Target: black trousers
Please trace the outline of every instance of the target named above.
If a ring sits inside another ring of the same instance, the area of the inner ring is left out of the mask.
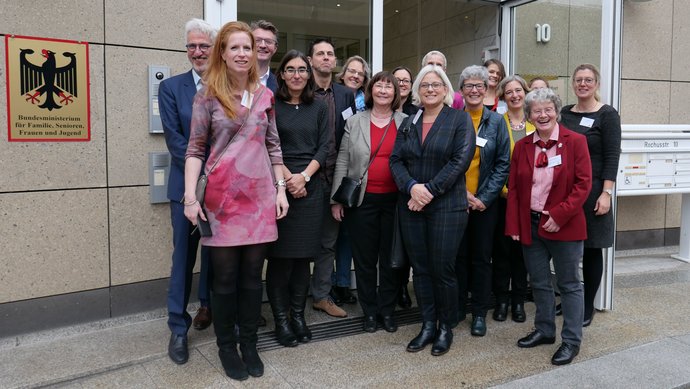
[[[379,314],[383,316],[392,316],[396,302],[399,280],[398,273],[391,268],[390,258],[393,230],[394,212],[397,200],[397,192],[387,194],[365,193],[363,203],[358,207],[345,210],[344,224],[350,235],[357,282],[357,292],[360,304],[365,315],[372,316]]]
[[[483,211],[470,210],[467,226],[465,230],[457,257],[456,272],[458,280],[459,302],[461,308],[466,307],[467,289],[471,290],[471,311],[473,316],[485,317],[489,307],[492,279],[491,258],[493,247],[495,226],[498,216],[498,208],[495,201]]]
[[[527,289],[527,272],[523,256],[522,247],[519,241],[515,241],[511,238],[505,235],[505,218],[507,203],[505,198],[498,198],[498,219],[496,225],[493,255],[493,291],[498,303],[506,303],[510,302],[513,306],[517,304],[521,304],[525,301]]]

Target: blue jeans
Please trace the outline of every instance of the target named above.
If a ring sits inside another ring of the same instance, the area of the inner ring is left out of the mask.
[[[340,228],[336,244],[335,267],[334,271],[331,276],[331,282],[333,286],[346,287],[350,286],[352,262],[353,257],[349,233],[346,228]]]

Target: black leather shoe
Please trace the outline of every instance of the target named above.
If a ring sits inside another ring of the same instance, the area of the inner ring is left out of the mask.
[[[555,337],[548,337],[539,331],[535,330],[523,338],[518,340],[517,345],[521,348],[530,348],[535,347],[539,345],[546,344],[555,344]]]
[[[367,316],[364,318],[363,327],[363,331],[371,333],[376,332],[377,328],[377,324],[376,317],[374,316]]]
[[[520,303],[516,304],[511,307],[511,316],[513,321],[521,323],[526,321],[526,314],[524,308],[524,304]]]
[[[399,289],[398,298],[397,302],[400,307],[404,309],[408,309],[411,308],[412,304],[411,298],[406,284]]]
[[[335,305],[340,306],[344,303],[343,300],[342,296],[340,294],[340,290],[338,287],[334,286],[330,289],[329,295],[331,299]]]
[[[506,320],[507,318],[508,304],[504,302],[497,304],[494,309],[492,317],[493,317],[493,320],[502,322]]]
[[[339,290],[338,293],[342,302],[348,304],[355,304],[357,303],[357,299],[350,290],[349,287],[334,287]]]
[[[574,345],[567,343],[562,343],[558,350],[554,354],[550,362],[554,365],[563,365],[571,363],[576,356],[578,355],[579,351],[579,346]]]
[[[418,352],[422,350],[429,344],[433,343],[435,338],[436,332],[436,324],[432,321],[424,322],[422,328],[420,332],[416,337],[411,340],[407,346],[406,351],[411,352]]]
[[[562,314],[562,306],[560,303],[556,305],[555,310],[555,315],[557,316],[561,316]]]
[[[452,330],[449,325],[445,324],[441,324],[437,332],[431,351],[431,355],[436,356],[440,356],[448,352],[452,343],[453,337]]]
[[[485,318],[481,316],[474,316],[473,319],[471,326],[471,335],[474,336],[485,336],[487,329],[485,321]]]
[[[177,364],[181,365],[186,363],[189,359],[187,335],[181,335],[171,334],[171,335],[168,347],[168,354],[171,360]]]
[[[594,310],[589,318],[585,317],[584,321],[583,322],[583,327],[587,327],[591,325],[595,311],[594,313]]]
[[[379,322],[386,332],[392,333],[396,332],[398,328],[393,317],[391,316],[380,316],[379,318]]]
[[[275,321],[275,332],[278,343],[285,347],[295,347],[298,345],[298,341],[289,324],[290,323],[286,320]]]

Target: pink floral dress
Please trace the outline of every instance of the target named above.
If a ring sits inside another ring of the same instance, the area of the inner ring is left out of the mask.
[[[276,190],[274,184],[272,165],[283,164],[279,137],[276,128],[272,92],[260,85],[254,94],[251,112],[237,101],[236,119],[228,119],[216,97],[207,97],[202,89],[194,98],[190,138],[185,158],[196,157],[205,161],[207,145],[210,145],[210,152],[205,167],[206,174],[216,160],[221,159],[208,177],[204,208],[213,233],[212,237],[200,238],[203,246],[228,247],[263,243],[275,241],[278,237],[276,222]],[[231,138],[231,143],[223,154],[223,149]]]

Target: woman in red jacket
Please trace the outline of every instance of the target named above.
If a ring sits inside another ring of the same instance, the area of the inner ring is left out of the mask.
[[[551,359],[552,364],[561,365],[570,363],[579,352],[582,336],[582,322],[584,311],[583,290],[579,277],[579,265],[583,251],[583,242],[587,235],[585,216],[582,207],[591,189],[591,165],[586,138],[559,125],[557,121],[561,107],[561,101],[557,94],[550,89],[538,89],[528,94],[525,99],[525,112],[530,122],[534,124],[536,131],[515,143],[509,179],[505,234],[522,243],[525,262],[531,281],[536,308],[535,330],[517,342],[518,347],[526,348],[555,343],[555,299],[551,279],[550,262],[552,258],[558,287],[560,291],[563,316],[562,343]]]

